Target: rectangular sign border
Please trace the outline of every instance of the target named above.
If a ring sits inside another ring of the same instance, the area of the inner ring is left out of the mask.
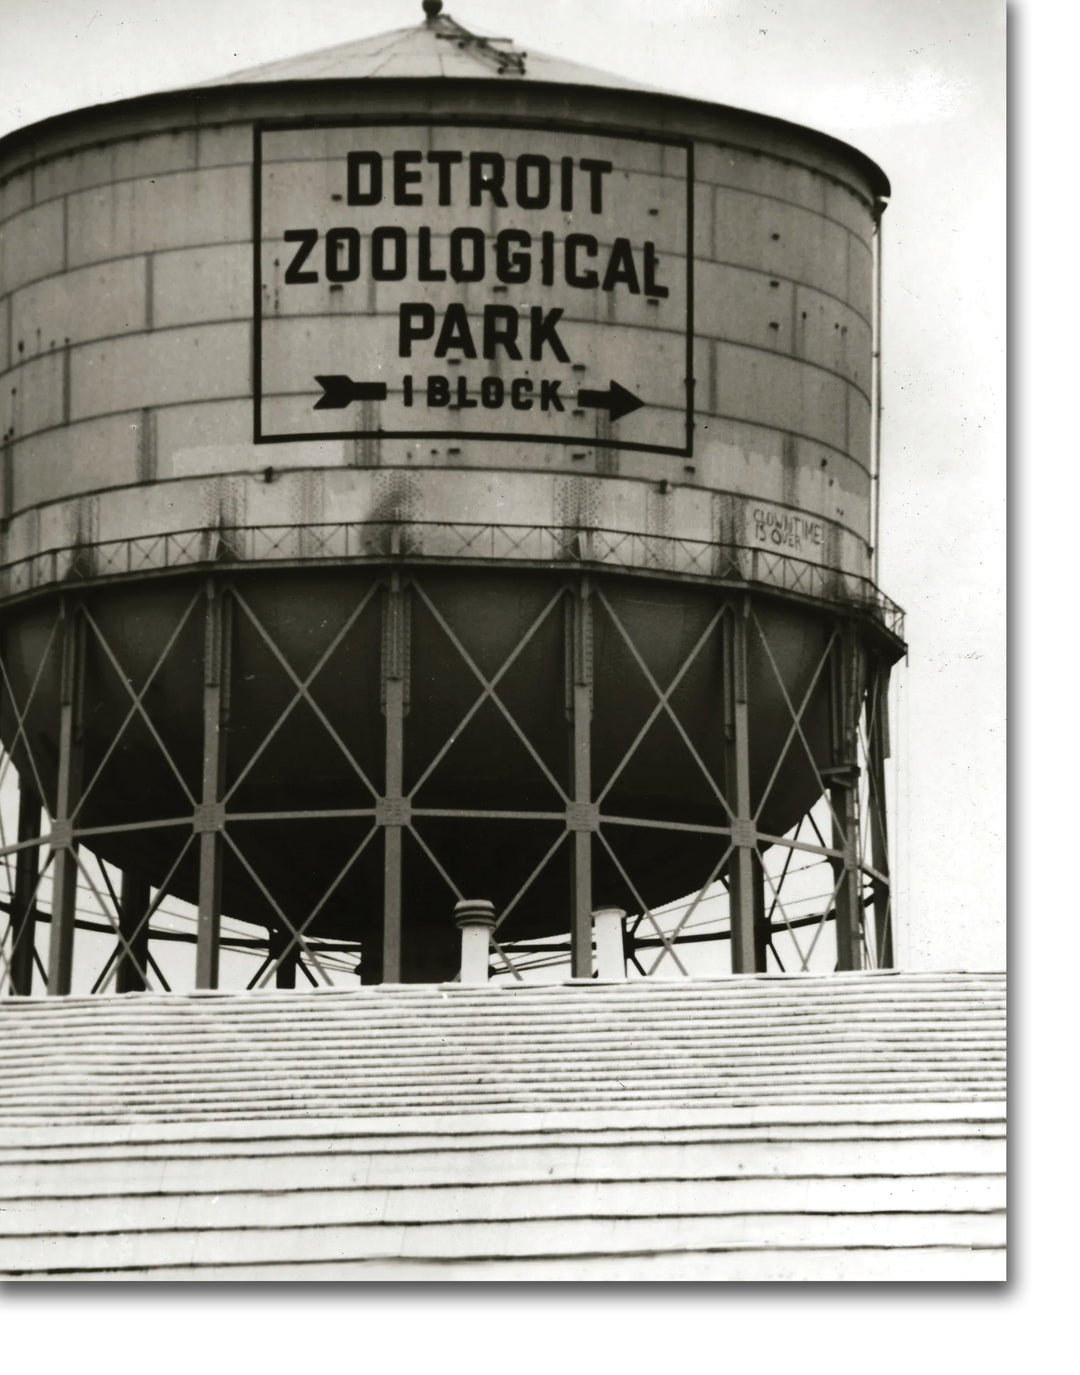
[[[576,122],[553,123],[545,120],[485,120],[468,117],[445,117],[435,120],[426,115],[408,115],[389,118],[315,116],[288,120],[268,119],[253,121],[253,330],[252,351],[253,441],[256,445],[341,439],[375,438],[420,441],[427,439],[480,440],[499,443],[529,442],[666,454],[686,458],[693,457],[694,417],[694,222],[694,142],[689,136],[647,134]],[[498,433],[451,430],[396,431],[360,429],[289,434],[267,434],[261,429],[262,387],[262,133],[314,129],[417,126],[426,127],[435,124],[460,128],[541,130],[556,133],[580,133],[683,148],[687,158],[686,325],[686,443],[683,447],[526,433]]]

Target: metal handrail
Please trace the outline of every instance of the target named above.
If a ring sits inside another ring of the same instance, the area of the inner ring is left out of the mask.
[[[758,585],[834,603],[851,605],[875,615],[894,636],[903,640],[904,614],[868,577],[755,546],[729,544],[647,532],[588,527],[441,521],[328,522],[206,527],[52,548],[0,566],[0,602],[58,585],[172,570],[196,565],[286,561],[474,560],[499,563],[517,562],[611,568]]]

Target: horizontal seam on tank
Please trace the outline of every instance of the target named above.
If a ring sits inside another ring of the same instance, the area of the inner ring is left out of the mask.
[[[790,155],[726,138],[691,133],[667,134],[635,123],[619,127],[601,122],[591,125],[580,117],[568,120],[557,113],[537,116],[536,121],[545,120],[550,131],[559,134],[581,134],[594,137],[608,137],[615,141],[632,140],[672,147],[689,145],[696,159],[699,148],[728,149],[753,157],[767,158],[775,164],[802,169],[847,192],[872,214],[873,200],[837,173]],[[437,123],[452,128],[500,128],[498,121],[466,115],[443,116],[427,112],[413,114],[399,121],[377,114],[359,119],[344,115],[317,115],[307,129],[352,128],[423,128]],[[280,117],[251,116],[251,125],[278,125],[268,132],[296,132],[296,124]],[[523,128],[523,115],[515,114],[506,117],[510,127]],[[728,185],[698,178],[694,185]],[[823,214],[794,200],[789,203],[814,213]],[[317,161],[322,159],[281,159],[278,161]],[[629,171],[643,171],[636,168],[620,168]],[[646,175],[671,175],[666,173],[646,173]],[[773,199],[785,199],[761,192]]]
[[[712,335],[697,335],[698,339],[717,344],[721,344],[779,357],[824,373],[857,391],[871,405],[871,396],[858,382],[835,369],[813,360],[781,349],[771,348],[766,345]]]
[[[251,132],[254,116],[248,115],[200,121],[198,110],[186,114],[186,123],[181,127],[174,121],[133,134],[129,131],[109,134],[66,145],[57,151],[46,153],[36,152],[31,148],[22,162],[17,162],[0,180],[0,186],[22,175],[30,175],[48,163],[130,142],[188,134],[198,134],[241,128]],[[199,164],[192,168],[172,170],[200,170],[204,167],[233,166],[250,166],[250,162],[232,162]],[[23,132],[17,129],[2,137],[0,143]],[[198,87],[185,92],[172,94],[199,95]],[[84,110],[67,112],[71,115],[88,113]],[[110,184],[105,181],[94,186]]]
[[[688,180],[686,176],[678,173],[625,165],[613,161],[612,173],[622,172],[662,180],[672,180],[685,187]],[[336,160],[336,155],[300,156],[277,158],[269,158],[264,155],[260,157],[260,167],[265,168],[279,166],[330,163]],[[539,133],[548,132],[564,136],[577,132],[586,137],[600,138],[609,137],[620,142],[628,141],[617,135],[608,135],[602,127],[592,134],[582,130],[563,130],[557,129],[545,130],[538,125],[532,128],[521,128],[516,121],[506,126],[510,130],[528,133]],[[445,128],[478,128],[495,131],[500,127],[494,124],[466,124],[441,126]],[[397,129],[405,129],[413,127],[423,130],[424,125],[409,126],[396,124],[391,121],[374,127]],[[359,130],[370,126],[362,124],[353,126],[329,124],[325,126],[313,126],[314,130],[320,127],[333,128],[354,127]],[[671,143],[665,139],[660,145],[666,148],[682,149],[682,142]],[[288,133],[299,131],[287,129],[279,130],[264,130],[264,133]],[[640,137],[637,142],[657,142],[656,138]],[[431,205],[431,209],[442,210],[453,209],[453,207]],[[550,207],[534,207],[538,209],[554,208],[558,213],[564,213],[556,206]],[[507,161],[515,161],[518,154],[508,156]],[[253,164],[229,164],[234,165],[250,166]],[[693,180],[692,185],[704,184]],[[388,205],[388,209],[400,208]],[[524,210],[531,207],[516,207]],[[311,129],[304,131],[311,133]],[[526,153],[521,156],[530,156]]]
[[[253,165],[251,161],[232,161],[222,163],[198,164],[190,167],[174,168],[146,172],[129,176],[114,177],[86,186],[77,186],[34,200],[0,221],[0,230],[20,216],[69,197],[87,194],[114,186],[124,185],[135,182],[163,180],[168,177],[233,168],[239,168],[250,172]],[[78,152],[98,145],[84,145]],[[69,156],[65,152],[62,157]]]
[[[159,337],[188,330],[247,325],[255,321],[248,316],[209,319],[156,326],[149,329],[143,327],[107,334],[98,335],[91,339],[65,342],[32,355],[14,358],[8,368],[0,372],[0,380],[12,377],[22,368],[60,354],[66,348],[72,350],[92,348],[100,344],[140,337]],[[858,382],[833,368],[785,350],[770,348],[766,345],[709,334],[698,333],[693,336],[694,342],[717,343],[779,357],[825,373],[858,392],[871,405],[871,397]],[[645,331],[685,341],[687,337],[685,330],[661,328],[655,325],[627,322],[616,324],[566,315],[566,324],[580,324],[630,331]],[[261,316],[259,322],[332,319],[324,311],[280,316]],[[392,312],[362,315],[364,319],[392,318]],[[459,359],[446,362],[474,361]],[[129,409],[140,410],[147,407],[135,407]],[[303,393],[272,393],[298,395]],[[676,406],[663,409],[681,409]],[[161,405],[179,404],[166,402]]]
[[[262,468],[241,468],[157,478],[151,481],[133,481],[76,491],[13,509],[8,516],[9,525],[23,516],[68,502],[125,491],[185,482],[201,482],[211,478],[261,478]],[[764,496],[676,481],[672,484],[675,489],[682,487],[708,497],[718,496],[761,502],[795,512],[807,520],[819,520],[850,536],[868,549],[870,543],[868,535],[844,521]],[[557,478],[583,476],[574,469],[536,468],[493,470],[482,464],[464,464],[416,465],[392,463],[366,469],[371,472],[398,470],[420,473],[435,472],[498,472],[512,478],[531,475]],[[282,527],[293,528],[359,524],[376,526],[387,525],[505,525],[509,528],[523,528],[522,522],[479,521],[471,522],[449,521],[354,521],[345,519],[310,522],[248,522],[228,528],[239,530]],[[554,522],[524,527],[555,531],[569,528],[702,544],[712,548],[753,550],[762,546],[740,545],[736,541],[708,539],[687,535],[651,535],[646,531],[619,530],[609,526],[588,526]],[[274,469],[276,474],[355,472],[355,465],[344,463],[333,466],[294,465]],[[190,533],[194,526],[181,530],[158,530],[146,535],[129,535],[95,543],[116,543]],[[599,480],[629,482],[655,487],[658,478],[642,475],[620,474],[613,478],[604,474],[594,474]],[[822,569],[856,577],[867,575],[833,565],[812,564]],[[0,569],[39,556],[28,554],[0,563]],[[764,549],[769,556],[794,557],[772,549]],[[54,547],[59,551],[80,546],[73,544]]]
[[[717,190],[731,191],[788,206],[820,218],[844,231],[866,250],[867,254],[872,258],[873,252],[871,245],[847,224],[826,212],[779,195],[764,191],[759,191],[725,182],[700,180],[695,181],[695,187],[707,186]]]
[[[583,450],[597,444],[596,439],[566,440],[513,432],[495,433],[472,431],[389,431],[336,431],[325,434],[326,441],[369,436],[392,442],[425,442],[430,438],[442,437],[449,442],[474,440],[510,443],[552,443],[560,449],[578,443]],[[869,467],[854,455],[825,439],[786,427],[730,415],[725,412],[698,410],[692,423],[695,431],[702,429],[700,416],[750,425],[758,429],[796,437],[821,446],[869,473]],[[614,440],[603,443],[600,447],[629,453],[640,452],[653,452],[662,457],[675,457],[689,462],[695,454],[669,454],[661,445],[645,445],[637,441],[626,440],[624,444]],[[311,442],[311,435],[269,435],[264,432],[263,443]],[[280,391],[269,393],[264,391],[261,399],[302,397],[311,394],[303,391]],[[649,408],[677,415],[686,414],[683,406],[657,404]],[[147,409],[163,409],[177,405],[193,405],[199,401],[161,403]],[[215,398],[222,400],[251,399],[251,397]],[[63,424],[49,426],[48,430],[64,428]],[[107,415],[123,414],[128,412],[111,412]],[[47,432],[40,430],[31,433],[36,434]]]
[[[10,436],[6,443],[13,447],[38,436],[72,428],[77,425],[128,415],[137,416],[144,410],[167,410],[185,406],[200,406],[231,403],[253,404],[250,392],[223,397],[186,399],[181,401],[159,402],[143,407],[127,407],[60,422],[20,434]],[[750,426],[775,433],[788,434],[821,446],[839,457],[848,461],[869,475],[869,467],[856,457],[827,441],[801,432],[719,412],[702,412],[697,415]],[[369,431],[332,432],[314,440],[297,436],[296,443],[319,442],[333,442],[352,437],[364,437]],[[424,442],[433,435],[424,431],[416,433],[412,440],[402,436],[395,438],[392,434],[377,434],[373,436],[394,442]],[[478,437],[485,442],[514,442],[515,435],[484,434]],[[552,440],[546,438],[526,442],[552,443],[559,449],[571,446],[575,441]],[[671,406],[657,407],[655,409],[683,415],[683,408]],[[302,396],[308,394],[301,392],[283,392],[270,394],[279,397]],[[585,439],[580,441],[581,448],[589,448],[593,441]],[[659,457],[687,458],[683,455],[670,455],[661,453]],[[699,420],[694,421],[695,430],[702,428]],[[279,442],[288,442],[291,436],[282,436]],[[456,437],[452,432],[445,436],[452,441]],[[458,465],[465,469],[482,465]],[[126,485],[154,485],[154,483],[134,483]],[[460,437],[463,441],[470,436],[464,433]],[[603,446],[618,449],[619,444]],[[351,468],[357,465],[348,464],[341,466]],[[628,452],[645,452],[645,450],[632,450]],[[251,444],[251,440],[238,441]],[[546,468],[538,471],[551,472]],[[255,471],[245,469],[237,471]],[[221,474],[203,474],[208,476]]]
[[[142,406],[130,406],[78,417],[9,436],[6,443],[15,445],[40,435],[71,428],[75,425],[127,415],[137,416],[144,410],[161,411],[186,406],[199,406],[237,402],[254,405],[254,397],[252,391],[224,396],[187,398],[177,401],[158,401]],[[407,435],[386,431],[335,431],[322,435],[299,434],[294,437],[297,443],[340,441],[345,438],[370,436],[385,439],[405,439]],[[572,438],[566,440],[517,435],[520,442],[552,443],[561,448],[580,443],[580,447],[587,448],[596,443],[595,437],[578,441]],[[497,442],[514,442],[515,432],[493,433],[461,432],[460,439],[472,437]],[[409,438],[421,443],[438,435],[454,441],[456,432],[434,430],[408,431]],[[311,395],[304,391],[263,392],[263,399],[301,397]],[[654,409],[685,416],[685,406],[657,405]],[[291,435],[271,437],[273,442],[284,442],[294,439]],[[619,444],[605,443],[604,448],[619,448]],[[251,437],[238,442],[253,445]],[[667,456],[660,445],[660,456]]]
[[[603,119],[618,121],[621,115],[609,110],[597,117],[601,122],[567,118],[562,107],[532,117],[545,119],[555,133],[606,134],[614,138],[656,142],[667,146],[686,144],[695,149],[700,145],[736,150],[750,156],[767,158],[776,163],[803,169],[839,187],[870,209],[874,201],[838,169],[831,170],[807,160],[812,156],[848,163],[846,171],[851,173],[851,158],[843,159],[835,149],[821,147],[821,133],[811,143],[811,151],[800,149],[800,156],[736,140],[732,137],[684,132],[680,134],[658,134],[657,129],[628,121],[623,113],[621,122],[604,124]],[[281,114],[271,115],[253,110],[242,115],[204,120],[188,111],[181,126],[175,117],[149,129],[138,137],[153,137],[240,128],[253,132],[256,125],[288,123]],[[30,154],[26,161],[14,167],[8,176],[15,177],[60,157],[129,141],[132,133],[124,132],[68,145],[57,153]],[[499,127],[492,118],[478,126],[476,115],[459,112],[440,113],[437,107],[409,112],[398,124],[419,127],[435,124],[448,124],[454,127]],[[316,115],[313,127],[343,127],[351,122],[357,128],[394,123],[379,112],[357,121],[353,115],[328,113]],[[211,94],[219,99],[228,97],[234,109],[252,89],[242,84],[221,83],[217,86],[171,93],[173,97],[196,94]],[[605,105],[624,91],[606,88],[601,92]],[[781,132],[770,126],[776,122],[766,117],[764,134],[774,137]],[[535,102],[546,92],[534,86],[524,90]],[[304,85],[323,85],[325,78],[309,77],[301,79]],[[725,123],[737,122],[738,110],[725,112]],[[527,116],[516,112],[506,117],[520,124]],[[859,151],[841,143],[839,149],[850,155]],[[282,78],[270,78],[268,84],[279,85]],[[756,123],[761,123],[761,116],[749,116]],[[440,91],[439,101],[450,92]],[[803,135],[817,132],[803,128]],[[690,97],[694,107],[702,103]],[[746,111],[741,122],[746,123]]]
[[[52,204],[69,196],[77,196],[132,183],[211,171],[236,168],[248,173],[254,173],[256,163],[252,160],[193,165],[189,167],[173,168],[119,177],[113,177],[85,186],[76,186],[39,199],[35,198],[0,222],[0,231],[13,220],[44,206]],[[652,171],[640,168],[615,166],[613,170],[664,180],[674,181],[684,187],[687,183],[687,179],[671,173]],[[274,160],[261,159],[260,166],[316,164],[332,162],[330,157],[294,158]],[[432,210],[438,212],[446,211],[446,207],[432,206]],[[847,229],[840,221],[832,221],[841,227]],[[711,183],[690,182],[694,186]],[[768,199],[782,199],[771,195]],[[392,210],[398,207],[387,207]]]
[[[92,259],[21,281],[18,285],[0,293],[0,301],[12,297],[19,292],[53,278],[63,279],[75,273],[118,262],[134,262],[145,258],[175,253],[194,252],[214,248],[232,248],[253,249],[257,241],[249,236],[241,239],[217,240],[163,247],[148,247]],[[681,248],[664,254],[670,260],[685,262],[688,256]],[[260,247],[278,242],[273,239],[265,238],[258,242]],[[250,296],[251,284],[249,279],[245,283],[245,289]],[[752,271],[759,271],[761,275],[779,275],[761,272],[757,269],[745,269]],[[699,258],[695,262],[713,261]],[[642,292],[643,298],[649,299],[647,293]]]
[[[259,467],[219,470],[161,477],[149,481],[132,481],[85,489],[14,508],[9,515],[9,522],[23,515],[73,500],[136,488],[142,489],[219,477],[261,477],[264,468]],[[761,503],[791,511],[807,519],[817,519],[849,534],[863,544],[870,543],[867,535],[846,521],[763,495],[741,492],[729,487],[717,487],[667,480],[674,489],[685,488],[702,496],[731,498]],[[376,472],[391,468],[421,473],[462,472],[480,471],[513,479],[522,476],[537,476],[554,478],[583,476],[578,469],[539,467],[493,469],[483,464],[432,464],[418,465],[392,463],[367,467],[363,471]],[[449,521],[448,524],[505,525],[509,528],[565,529],[569,523],[574,528],[630,534],[643,534],[648,532],[618,530],[611,526],[586,526],[571,522],[529,523],[478,520],[473,522]],[[438,525],[438,520],[403,521],[327,520],[313,522],[247,522],[234,528],[258,528],[283,524],[292,527],[350,524],[372,524]],[[274,468],[277,477],[293,473],[330,473],[358,471],[353,463],[335,465],[285,465]],[[619,473],[597,475],[601,481],[633,483],[656,487],[658,480],[655,476]],[[706,544],[712,547],[741,547],[735,541],[710,539],[689,535],[667,535],[658,537]],[[122,536],[121,540],[141,536]]]
[[[122,254],[107,256],[69,265],[65,268],[25,280],[0,295],[0,301],[25,289],[51,279],[64,279],[73,273],[119,262],[135,262],[147,257],[176,252],[197,251],[213,248],[244,247],[251,249],[254,241],[249,237],[241,239],[207,241],[170,247],[148,248],[134,250]],[[249,277],[245,284],[246,292],[250,298],[251,284]]]
[[[24,280],[6,291],[0,291],[0,301],[14,297],[16,293],[51,279],[63,279],[74,273],[118,262],[134,262],[144,258],[173,253],[191,252],[217,248],[254,248],[255,239],[249,237],[240,239],[205,241],[168,247],[151,247],[136,249],[126,253],[95,258]],[[827,288],[783,273],[736,261],[695,254],[692,261],[696,267],[710,264],[742,271],[755,275],[787,282],[794,286],[814,291],[834,301],[862,321],[872,333],[872,320],[848,301]],[[687,260],[684,252],[671,252],[666,257],[682,261]],[[270,239],[262,239],[260,245],[276,242]],[[250,293],[251,283],[247,282],[244,289]],[[701,288],[699,283],[694,294],[695,300]]]
[[[761,422],[721,412],[699,412],[698,415],[707,415],[714,419],[753,427],[759,430],[763,429],[775,433],[793,436],[826,449],[831,453],[855,466],[869,477],[872,476],[869,466],[854,455],[827,441],[808,434],[785,427],[768,425]],[[695,430],[702,428],[700,420],[695,420]]]
[[[121,340],[165,335],[200,329],[229,326],[246,328],[254,322],[246,316],[153,327],[148,329],[141,325],[135,329],[104,335],[81,341],[67,341],[30,356],[22,356],[14,360],[8,369],[0,373],[0,381],[13,376],[21,369],[44,360],[57,357],[66,349],[73,351],[86,349]],[[148,407],[136,406],[128,409],[139,411]],[[300,318],[326,318],[321,316]],[[167,402],[160,405],[176,404]]]
[[[756,275],[789,283],[794,286],[813,291],[834,301],[862,321],[873,334],[872,320],[865,315],[847,300],[825,287],[787,275],[783,272],[767,270],[760,267],[725,259],[709,257],[696,257],[694,265],[698,267],[709,263],[719,266],[750,272]]]
[[[729,149],[753,157],[769,158],[774,163],[803,169],[844,190],[867,208],[868,212],[873,213],[873,198],[866,195],[837,173],[826,170],[807,161],[779,152],[737,141],[732,138],[691,136],[695,149],[700,145],[718,149]],[[815,152],[822,153],[822,148],[815,148]]]

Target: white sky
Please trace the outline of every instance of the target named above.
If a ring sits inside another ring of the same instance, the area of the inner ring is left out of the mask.
[[[1014,10],[1014,353],[1015,669],[1022,722],[1016,753],[1017,917],[1026,923],[1025,1054],[1011,1096],[1019,1129],[1011,1139],[1013,1280],[1006,1291],[984,1286],[737,1286],[653,1286],[476,1287],[276,1286],[271,1310],[260,1287],[167,1294],[161,1286],[98,1286],[78,1297],[37,1286],[6,1287],[5,1348],[17,1361],[130,1371],[151,1361],[165,1375],[241,1350],[248,1365],[273,1373],[355,1353],[393,1360],[395,1369],[483,1375],[512,1363],[517,1375],[572,1369],[662,1370],[680,1358],[845,1375],[872,1362],[879,1375],[948,1369],[1008,1370],[1073,1344],[1076,1198],[1074,1095],[1061,1092],[1075,1039],[1075,958],[1050,940],[1071,919],[1074,884],[1064,883],[1076,752],[1069,726],[1077,695],[1068,634],[1078,464],[1070,410],[1077,390],[1074,146],[1079,10],[1058,0],[1030,0]],[[904,815],[900,847],[911,964],[1001,964],[1003,917],[1004,340],[1002,18],[1000,0],[623,0],[454,1],[449,11],[476,27],[681,91],[790,117],[849,139],[883,164],[895,187],[886,225],[884,589],[907,607],[911,655],[900,704]],[[0,0],[0,131],[75,106],[193,80],[413,22],[420,0]]]
[[[1004,591],[1005,481],[1004,260],[1004,6],[996,0],[553,0],[456,0],[446,9],[469,27],[678,92],[782,116],[851,141],[881,164],[893,183],[893,199],[885,218],[882,590],[906,608],[910,661],[897,675],[892,717],[896,783],[893,859],[898,885],[901,962],[910,968],[1001,968],[1005,962]],[[206,80],[241,68],[420,22],[419,0],[0,0],[0,133],[66,109]]]

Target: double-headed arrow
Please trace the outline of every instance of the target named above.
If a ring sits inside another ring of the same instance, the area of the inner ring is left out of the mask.
[[[355,402],[385,400],[389,391],[385,382],[358,382],[343,374],[315,376],[315,380],[323,388],[323,393],[314,404],[314,409],[342,409]],[[577,395],[577,406],[609,411],[609,421],[614,422],[645,405],[641,399],[613,380],[606,390],[580,389]]]

